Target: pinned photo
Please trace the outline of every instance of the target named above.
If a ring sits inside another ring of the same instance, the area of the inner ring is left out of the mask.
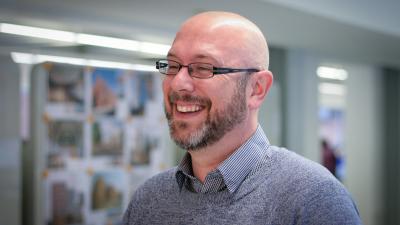
[[[56,114],[75,113],[79,113],[84,111],[84,98],[85,92],[84,86],[83,71],[81,67],[67,65],[61,64],[52,64],[49,69],[48,83],[47,102],[46,109],[48,113],[58,115]]]
[[[47,123],[48,137],[48,167],[53,168],[65,167],[65,161],[72,158],[81,158],[83,155],[83,123],[79,121],[75,121],[59,120],[57,121],[51,120]]]

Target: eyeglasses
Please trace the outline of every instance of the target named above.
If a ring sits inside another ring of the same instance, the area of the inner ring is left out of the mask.
[[[182,67],[188,67],[188,72],[191,77],[197,77],[195,78],[205,79],[210,78],[217,74],[224,74],[240,72],[251,72],[249,73],[259,72],[259,70],[252,68],[247,69],[227,68],[223,68],[215,67],[211,64],[207,63],[191,63],[187,65],[183,65],[173,60],[158,60],[156,63],[156,67],[161,74],[170,75],[175,75],[179,72]]]

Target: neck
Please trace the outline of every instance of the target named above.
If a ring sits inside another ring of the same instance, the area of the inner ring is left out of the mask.
[[[203,183],[204,183],[206,177],[211,171],[215,170],[218,166],[241,146],[245,142],[251,137],[257,128],[258,123],[255,120],[255,123],[239,124],[231,131],[227,133],[218,141],[212,145],[205,147],[205,148],[192,151],[188,151],[191,156],[193,175],[197,178]]]

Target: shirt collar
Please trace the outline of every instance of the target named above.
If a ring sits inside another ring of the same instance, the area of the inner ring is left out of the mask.
[[[269,142],[262,129],[261,126],[258,126],[256,132],[241,146],[230,156],[226,160],[222,162],[218,169],[220,171],[224,178],[225,183],[228,189],[231,193],[235,192],[240,185],[246,177],[252,170],[256,165],[259,160],[267,153],[266,150],[269,146]]]
[[[179,189],[181,190],[185,182],[187,177],[193,178],[193,174],[191,164],[191,158],[190,154],[186,153],[178,166],[176,174],[176,178],[178,183]]]
[[[259,124],[254,134],[241,146],[231,155],[219,165],[217,169],[222,175],[226,186],[230,193],[234,193],[246,177],[252,170],[256,165],[259,160],[267,153],[266,149],[270,146],[269,142],[265,134],[260,125]],[[178,166],[176,174],[176,178],[180,189],[181,190],[187,178],[194,178],[193,176],[191,164],[191,158],[187,152]]]

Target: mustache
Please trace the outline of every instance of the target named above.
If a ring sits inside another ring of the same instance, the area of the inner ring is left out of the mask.
[[[211,106],[211,100],[207,98],[193,95],[187,94],[180,94],[174,91],[168,95],[169,99],[170,102],[173,103],[177,101],[182,101],[187,102],[201,104],[199,105]]]

